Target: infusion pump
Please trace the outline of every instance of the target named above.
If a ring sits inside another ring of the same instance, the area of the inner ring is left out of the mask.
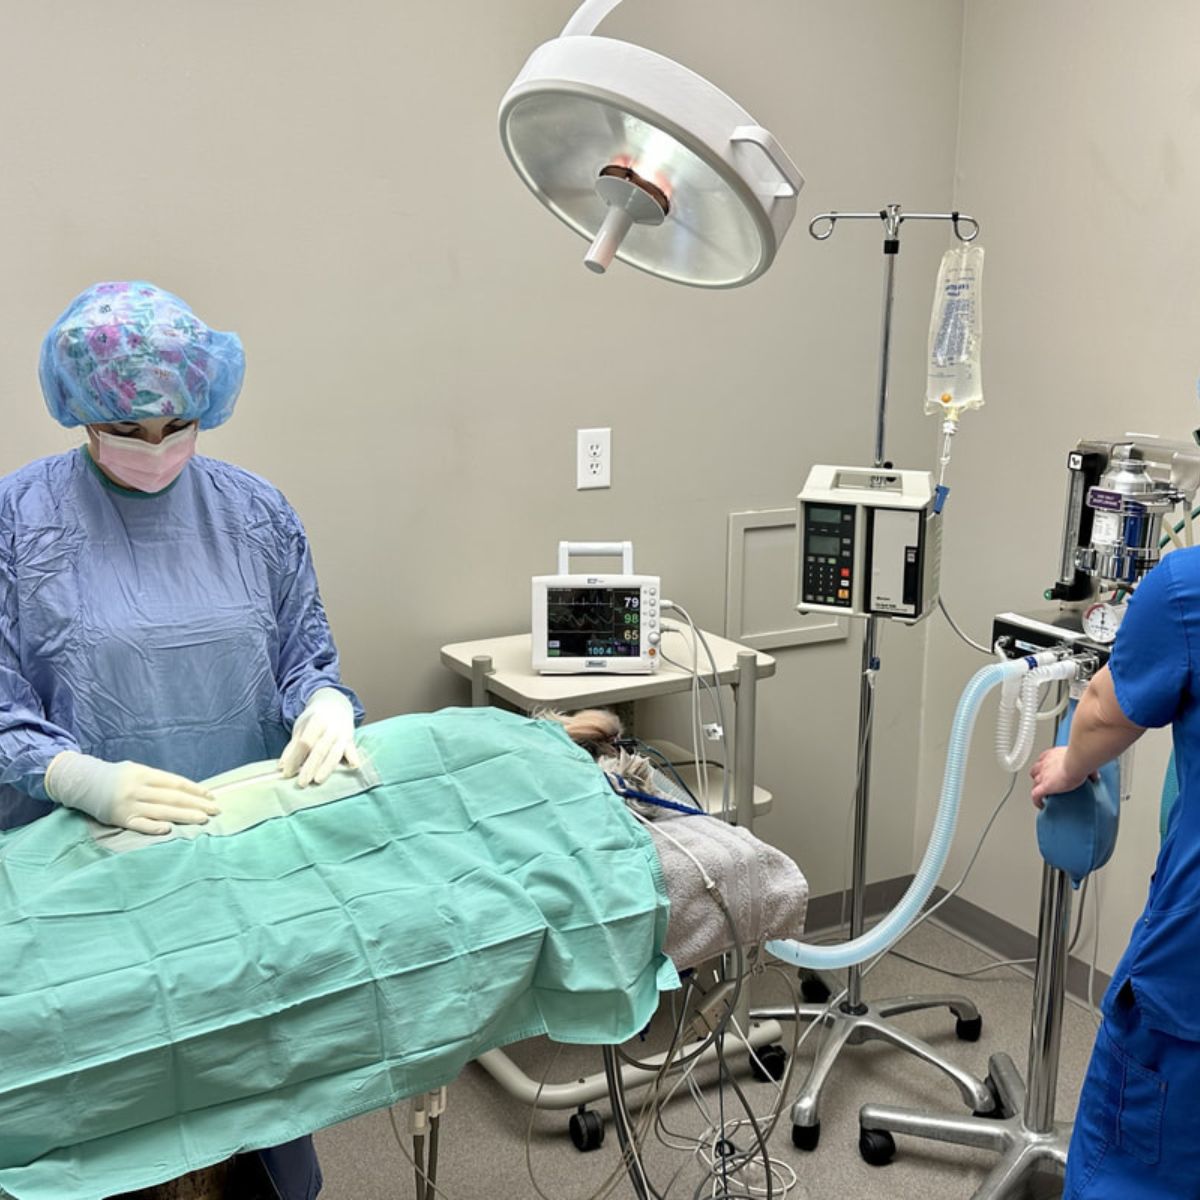
[[[798,502],[798,579],[796,607],[802,612],[817,611],[847,616],[899,619],[912,623],[924,618],[938,602],[941,544],[941,516],[931,473],[921,471],[817,465],[812,468]]]
[[[532,668],[539,673],[613,673],[620,674],[651,673],[657,670],[659,660],[661,587],[659,577],[634,574],[632,543],[558,543],[558,574],[532,578]],[[622,557],[621,574],[570,574],[571,556]]]

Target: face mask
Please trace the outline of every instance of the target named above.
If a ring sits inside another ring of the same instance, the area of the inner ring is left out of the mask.
[[[101,431],[96,432],[98,443],[98,462],[112,473],[120,483],[132,489],[149,493],[161,491],[175,480],[194,453],[198,427],[193,425],[165,438],[159,444],[152,444],[136,438],[120,437]]]

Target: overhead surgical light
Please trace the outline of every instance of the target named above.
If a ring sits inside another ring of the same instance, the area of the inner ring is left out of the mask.
[[[536,48],[506,94],[499,112],[500,136],[511,163],[540,202],[590,243],[584,262],[589,269],[602,274],[615,258],[664,279],[699,287],[736,287],[754,280],[769,267],[793,219],[803,177],[774,136],[720,89],[676,62],[634,44],[592,35],[595,27],[621,0],[584,0],[558,37]]]

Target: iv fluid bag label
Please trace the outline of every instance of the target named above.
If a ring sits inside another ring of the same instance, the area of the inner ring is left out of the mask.
[[[983,403],[981,376],[981,288],[984,251],[980,246],[960,246],[947,251],[940,266],[929,330],[926,413],[982,407]]]

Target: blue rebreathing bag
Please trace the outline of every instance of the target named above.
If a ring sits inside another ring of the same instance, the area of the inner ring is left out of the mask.
[[[1100,769],[1100,781],[1088,780],[1071,792],[1048,797],[1037,819],[1037,836],[1039,850],[1045,862],[1068,873],[1076,889],[1086,876],[1108,863],[1115,847],[1119,825],[1120,790],[1119,769],[1116,762],[1110,762]],[[1056,742],[1066,746],[1077,703],[1071,700],[1065,721],[1061,722]]]

